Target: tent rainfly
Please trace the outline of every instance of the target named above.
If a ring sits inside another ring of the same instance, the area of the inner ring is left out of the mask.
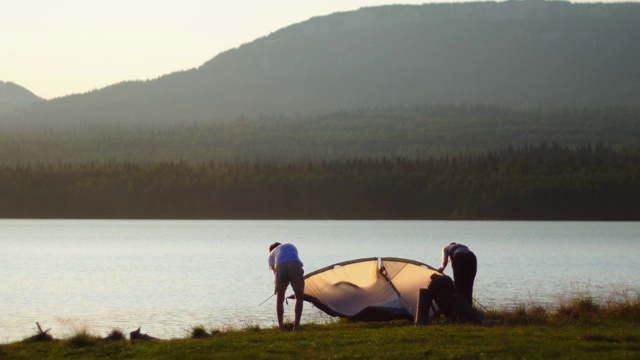
[[[382,258],[372,257],[338,263],[318,270],[306,275],[305,280],[304,300],[308,301],[329,315],[363,321],[385,321],[399,319],[414,319],[419,291],[422,288],[427,288],[430,282],[430,276],[438,271],[426,264],[411,260],[399,258]]]

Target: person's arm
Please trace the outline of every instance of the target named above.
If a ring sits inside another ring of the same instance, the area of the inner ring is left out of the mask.
[[[269,255],[268,259],[269,269],[273,271],[275,274],[275,259],[274,254],[272,251]]]
[[[442,273],[447,266],[448,265],[449,255],[448,246],[447,246],[443,248],[442,253],[442,259],[441,266],[437,271],[441,273]]]

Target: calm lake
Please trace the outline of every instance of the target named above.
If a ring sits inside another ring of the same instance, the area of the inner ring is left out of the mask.
[[[476,253],[479,263],[474,296],[483,307],[495,307],[526,303],[554,307],[563,299],[584,293],[601,300],[616,295],[638,296],[640,292],[640,222],[511,222],[489,221],[160,221],[116,220],[0,220],[0,272],[3,278],[0,293],[0,343],[16,341],[36,333],[36,321],[57,338],[69,336],[82,328],[103,337],[115,328],[127,333],[141,326],[143,333],[162,338],[187,337],[194,325],[223,329],[257,325],[265,327],[275,326],[275,297],[259,305],[273,293],[273,276],[267,265],[268,245],[276,241],[289,242],[297,245],[307,273],[337,262],[366,257],[402,257],[423,262],[437,268],[440,264],[441,248],[451,241],[466,244]],[[303,321],[323,321],[331,319],[306,302]],[[290,321],[293,316],[293,301],[285,309],[285,318]],[[453,275],[449,266],[444,273]]]

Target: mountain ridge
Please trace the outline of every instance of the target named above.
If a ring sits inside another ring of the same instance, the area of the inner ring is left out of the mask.
[[[640,37],[640,4],[574,4],[566,2],[511,1],[504,3],[471,3],[380,6],[316,17],[281,29],[248,43],[221,53],[194,69],[168,74],[150,81],[128,81],[87,93],[60,98],[23,109],[9,121],[40,123],[90,123],[113,122],[172,123],[266,115],[327,113],[347,109],[400,105],[411,106],[432,103],[494,103],[510,106],[586,106],[616,103],[638,105],[640,101],[640,49],[636,39]]]

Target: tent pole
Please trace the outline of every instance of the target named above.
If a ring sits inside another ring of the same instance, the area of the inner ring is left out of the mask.
[[[480,303],[478,302],[476,298],[473,298],[473,301],[483,309],[484,311],[489,312],[489,310]]]
[[[260,306],[270,299],[275,295],[275,293],[273,294],[258,305],[259,306]]]
[[[407,309],[411,309],[411,306],[407,304],[402,296],[402,295],[395,286],[389,277],[386,268],[382,265],[379,270],[379,272],[385,279],[390,286],[394,291],[402,303]]]

